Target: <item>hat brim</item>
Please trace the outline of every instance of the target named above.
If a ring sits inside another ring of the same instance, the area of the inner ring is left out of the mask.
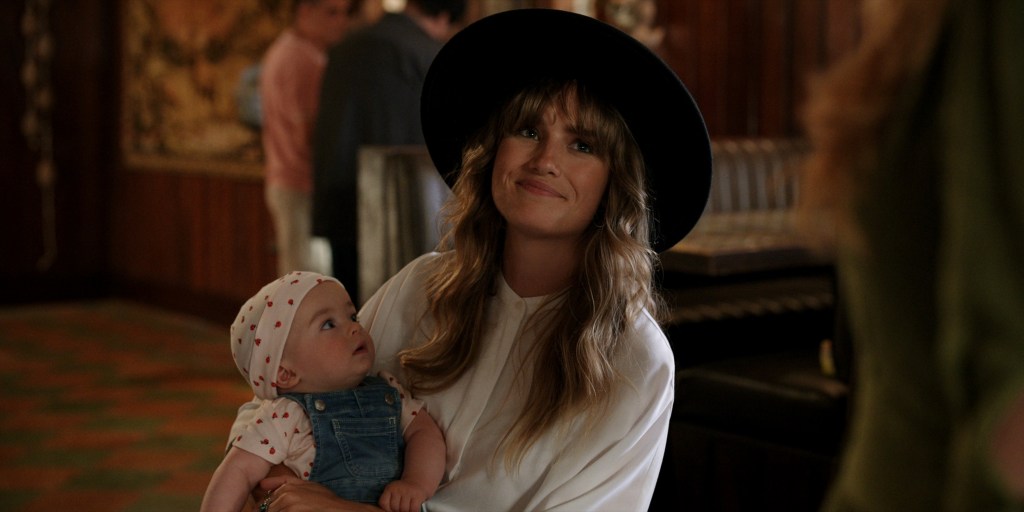
[[[516,9],[491,15],[474,22],[455,34],[437,54],[426,76],[421,96],[421,118],[425,141],[434,164],[450,186],[455,180],[466,140],[486,123],[490,115],[521,88],[541,78],[578,80],[604,100],[615,106],[626,122],[642,153],[646,165],[650,210],[652,248],[659,253],[672,247],[693,228],[706,206],[711,182],[711,149],[706,127],[697,105],[681,80],[659,57],[641,43],[615,27],[585,15],[553,9]]]

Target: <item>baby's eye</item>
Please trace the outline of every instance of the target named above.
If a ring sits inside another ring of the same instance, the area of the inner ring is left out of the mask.
[[[358,314],[355,313],[350,316],[350,320],[354,322],[359,323],[359,321]]]
[[[327,330],[335,328],[336,326],[335,322],[332,320],[327,320],[321,325],[321,330]]]

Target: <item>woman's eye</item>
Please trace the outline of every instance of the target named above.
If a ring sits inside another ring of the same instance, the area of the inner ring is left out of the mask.
[[[531,128],[523,128],[518,131],[518,135],[524,137],[534,139],[538,139],[538,133],[535,129]]]
[[[571,146],[576,150],[585,153],[592,154],[594,151],[592,146],[588,143],[584,141],[575,141]]]

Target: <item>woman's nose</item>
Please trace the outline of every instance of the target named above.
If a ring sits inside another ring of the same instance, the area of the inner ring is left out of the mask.
[[[559,174],[559,169],[557,147],[550,139],[540,141],[535,149],[532,161],[532,166],[537,172],[547,174]]]

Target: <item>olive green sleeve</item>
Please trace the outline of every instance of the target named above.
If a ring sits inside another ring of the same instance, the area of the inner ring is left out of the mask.
[[[990,449],[992,430],[1005,414],[1009,402],[1024,393],[1024,8],[1018,0],[980,1],[955,1],[943,85],[941,116],[945,165],[941,178],[943,212],[939,260],[939,331],[943,374],[955,414],[963,420],[952,437],[950,486],[953,509],[1000,510],[1007,505],[1004,490],[991,468]]]

